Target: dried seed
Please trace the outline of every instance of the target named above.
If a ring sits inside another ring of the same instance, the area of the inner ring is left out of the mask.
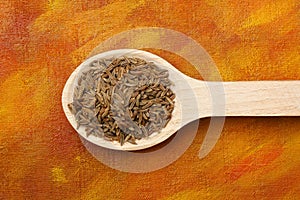
[[[159,88],[161,91],[165,91],[167,89],[161,84],[160,83]]]
[[[136,98],[139,93],[137,90],[136,93],[135,91],[132,95],[132,98]]]
[[[168,86],[172,84],[168,77],[168,70],[158,68],[154,63],[148,63],[141,59],[132,57],[119,57],[121,58],[101,59],[93,61],[90,65],[91,67],[78,78],[77,85],[74,89],[73,104],[75,117],[78,127],[85,124],[87,135],[93,134],[97,137],[112,141],[119,141],[122,146],[125,141],[136,145],[135,139],[146,137],[154,131],[159,130],[167,124],[171,117],[171,114],[174,108],[174,102],[175,96]],[[130,131],[135,132],[131,135],[125,135],[120,128],[126,128]],[[140,128],[136,130],[130,121],[131,117]],[[124,106],[129,106],[126,110]],[[119,120],[117,125],[115,120]],[[72,105],[68,105],[69,109]]]
[[[137,145],[137,144],[134,137],[132,137],[127,141],[132,144]]]
[[[140,101],[140,106],[146,105],[148,102],[147,100],[144,100]]]
[[[96,98],[97,98],[99,102],[104,102],[104,99],[101,94],[97,92],[96,94]]]
[[[158,91],[155,96],[157,98],[161,96],[162,91]]]
[[[138,112],[139,111],[135,110],[133,112],[133,116],[132,117],[133,119],[137,116]]]
[[[147,120],[148,120],[148,118],[144,112],[143,114],[142,114],[144,119]]]
[[[120,129],[117,129],[116,132],[116,136],[120,136]]]
[[[128,134],[125,138],[124,142],[126,142],[133,136],[130,134]]]
[[[105,110],[101,116],[103,118],[107,116],[109,111],[109,108],[105,109]]]
[[[168,91],[169,90],[166,90],[162,91],[162,92],[160,96],[163,97],[165,96]]]
[[[129,103],[131,103],[135,101],[135,98],[133,97],[131,97],[129,101]]]
[[[175,98],[175,94],[172,94],[170,97],[171,100],[174,100]]]
[[[68,106],[68,108],[73,115],[74,113],[75,115],[76,111],[75,107],[73,103],[70,103],[66,106]]]
[[[164,78],[168,77],[168,72],[164,73],[161,73],[156,77],[160,78]]]
[[[145,85],[141,87],[137,90],[142,91],[144,90],[149,86]]]
[[[135,104],[135,100],[133,103],[132,101],[129,107],[129,110],[133,109]]]
[[[138,119],[138,123],[141,124],[143,117],[142,112],[140,112],[139,115]]]
[[[139,106],[140,102],[139,99],[136,99],[136,106],[140,107]]]
[[[122,147],[125,141],[124,140],[124,134],[120,134],[120,141],[119,141],[121,145]]]
[[[87,116],[92,116],[96,113],[92,112],[94,111],[90,109],[85,107],[82,107],[82,112]]]
[[[171,105],[173,105],[174,104],[172,100],[168,97],[167,96],[165,97],[166,99],[170,104]]]
[[[131,82],[128,82],[124,83],[124,84],[129,87],[137,86],[137,83],[135,82],[129,83]]]
[[[140,109],[144,109],[148,108],[153,105],[153,101],[150,101]]]

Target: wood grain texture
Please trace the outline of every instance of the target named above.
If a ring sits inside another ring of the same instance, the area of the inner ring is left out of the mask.
[[[193,79],[187,79],[196,96],[199,105],[198,109],[199,113],[198,118],[217,116],[300,116],[300,81],[247,81],[225,82],[206,82]],[[186,107],[190,107],[191,105],[188,101],[181,104]],[[192,106],[191,110],[195,108]]]

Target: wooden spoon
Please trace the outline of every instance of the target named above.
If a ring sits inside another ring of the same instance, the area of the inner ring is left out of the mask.
[[[108,141],[91,135],[87,137],[84,130],[77,130],[80,135],[87,140],[97,145],[107,148],[118,150],[138,150],[150,147],[160,143],[167,139],[183,126],[197,119],[201,118],[219,116],[300,116],[300,81],[251,81],[229,82],[214,82],[200,81],[189,77],[183,74],[169,63],[165,60],[158,56],[148,52],[134,49],[121,49],[106,52],[93,56],[82,63],[71,75],[67,81],[62,94],[62,106],[67,118],[76,131],[76,124],[77,125],[74,117],[69,110],[67,105],[73,101],[73,87],[75,79],[79,74],[80,70],[96,59],[126,56],[138,57],[148,61],[153,62],[159,66],[169,70],[170,78],[175,84],[171,88],[176,95],[175,102],[175,107],[170,121],[166,127],[157,134],[153,134],[149,138],[138,140],[136,145],[126,143],[122,146],[117,142]]]

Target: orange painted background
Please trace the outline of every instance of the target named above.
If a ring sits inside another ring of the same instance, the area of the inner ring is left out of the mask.
[[[90,155],[65,117],[60,102],[63,87],[69,75],[89,54],[98,44],[118,33],[134,28],[156,26],[180,31],[200,43],[213,58],[224,81],[253,80],[300,80],[299,31],[299,2],[295,0],[203,0],[195,1],[173,0],[167,2],[154,0],[135,1],[41,0],[24,1],[14,0],[2,0],[0,7],[0,199],[162,199],[166,200],[181,199],[300,199],[300,118],[227,118],[220,140],[210,154],[201,160],[197,157],[199,149],[209,124],[209,119],[201,120],[197,136],[188,150],[175,162],[166,168],[146,174],[134,174],[121,172],[107,167]],[[194,68],[179,57],[167,52],[151,50],[167,59],[182,71],[191,76],[197,77]]]

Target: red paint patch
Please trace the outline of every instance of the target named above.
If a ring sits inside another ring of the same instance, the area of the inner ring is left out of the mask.
[[[250,172],[258,170],[268,165],[281,155],[283,152],[283,148],[282,146],[276,147],[277,148],[273,147],[266,146],[252,153],[252,154],[230,167],[225,170],[227,178],[226,179],[232,182],[236,181],[244,175]]]

